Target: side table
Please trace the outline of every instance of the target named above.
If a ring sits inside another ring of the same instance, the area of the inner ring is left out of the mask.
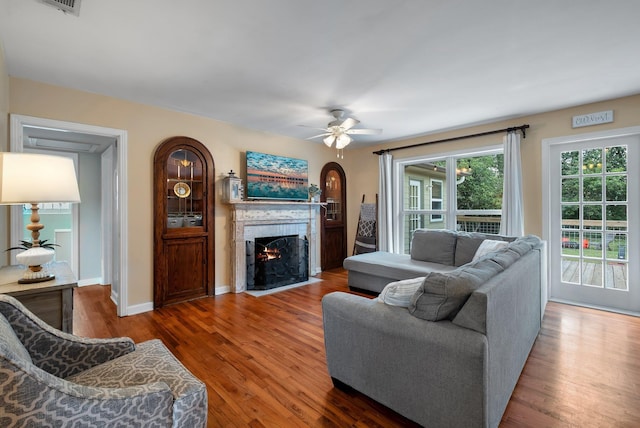
[[[33,284],[18,284],[17,282],[23,275],[26,267],[21,265],[13,265],[0,268],[0,293],[10,295],[18,300],[37,316],[53,327],[68,333],[73,333],[73,288],[77,287],[77,281],[67,262],[53,262],[49,267],[56,277],[52,280]]]

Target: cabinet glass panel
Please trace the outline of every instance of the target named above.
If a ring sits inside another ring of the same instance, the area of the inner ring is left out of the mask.
[[[332,170],[327,173],[325,187],[327,208],[327,214],[326,219],[329,221],[342,221],[342,212],[341,201],[342,190],[341,188],[342,184],[338,171]]]
[[[167,161],[167,186],[166,190],[168,219],[168,228],[195,227],[202,226],[203,200],[203,162],[196,154],[189,150],[182,149],[172,152]]]

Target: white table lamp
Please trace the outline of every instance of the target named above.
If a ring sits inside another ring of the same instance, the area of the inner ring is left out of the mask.
[[[39,235],[44,226],[39,223],[38,203],[51,202],[63,202],[76,203],[80,202],[80,197],[73,159],[59,156],[21,153],[0,153],[0,205],[16,205],[31,204],[31,223],[25,227],[31,231],[31,248],[15,256],[20,264],[26,264],[29,268],[25,273],[25,277],[17,282],[26,283],[46,281],[54,278],[53,274],[41,269],[43,265],[54,259],[54,250],[40,247]]]

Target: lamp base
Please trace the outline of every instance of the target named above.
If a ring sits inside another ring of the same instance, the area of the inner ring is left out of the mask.
[[[45,276],[39,277],[28,277],[30,278],[24,277],[16,281],[20,284],[29,284],[43,282],[47,281],[52,280],[55,278],[55,274],[46,274]]]

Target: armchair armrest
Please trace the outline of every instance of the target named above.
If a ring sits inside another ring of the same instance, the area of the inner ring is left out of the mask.
[[[34,364],[43,370],[55,376],[65,378],[133,351],[135,347],[134,341],[129,338],[97,339],[84,338],[63,332],[52,327],[42,321],[17,300],[7,295],[0,295],[0,311],[10,323],[14,331],[29,353]]]

